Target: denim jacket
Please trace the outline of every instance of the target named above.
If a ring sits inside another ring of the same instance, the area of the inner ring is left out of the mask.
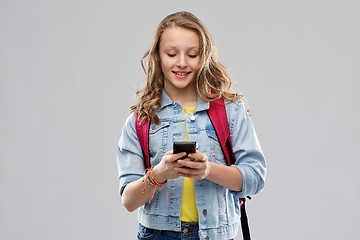
[[[195,197],[199,218],[199,233],[200,239],[230,239],[236,237],[240,224],[240,208],[238,199],[259,193],[263,189],[266,171],[265,159],[258,141],[252,122],[247,113],[244,103],[240,100],[226,104],[226,110],[228,119],[233,150],[236,161],[232,166],[237,168],[241,172],[243,180],[242,191],[233,191],[208,180],[194,180]],[[185,117],[189,140],[197,142],[199,151],[207,155],[209,161],[226,165],[226,161],[221,148],[215,131],[206,111],[209,107],[209,103],[202,101],[199,97],[194,113],[185,115],[182,107],[179,102],[172,102],[164,90],[160,101],[161,107],[155,111],[161,122],[158,126],[151,121],[149,132],[149,144],[151,165],[154,166],[160,162],[164,154],[172,149],[174,141],[185,141]],[[139,222],[146,227],[162,230],[181,231],[180,213],[181,209],[183,178],[169,179],[166,185],[168,189],[168,202],[166,202],[166,187],[159,188],[150,203],[145,204],[139,208],[137,217]],[[142,151],[135,129],[135,114],[131,114],[126,121],[118,145],[117,161],[118,167],[121,193],[127,184],[142,177],[145,169]]]

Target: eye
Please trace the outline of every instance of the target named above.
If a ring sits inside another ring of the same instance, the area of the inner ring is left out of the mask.
[[[196,58],[198,56],[196,55],[187,55],[191,58]]]
[[[170,57],[175,57],[177,55],[175,54],[166,54]]]

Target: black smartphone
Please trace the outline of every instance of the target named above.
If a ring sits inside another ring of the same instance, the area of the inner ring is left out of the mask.
[[[186,152],[187,154],[191,153],[195,153],[196,151],[196,142],[194,141],[175,141],[173,144],[173,152],[174,154],[182,152]],[[188,156],[187,155],[181,158],[179,159],[184,159]]]

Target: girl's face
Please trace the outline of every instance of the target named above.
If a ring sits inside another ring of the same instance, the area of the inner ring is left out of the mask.
[[[164,76],[164,86],[166,91],[175,92],[173,91],[185,90],[189,88],[195,88],[195,79],[199,66],[200,57],[199,38],[197,34],[193,31],[178,27],[170,27],[163,32],[160,39],[159,48],[159,53],[162,71]]]

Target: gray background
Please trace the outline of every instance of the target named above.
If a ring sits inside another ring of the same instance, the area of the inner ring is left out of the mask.
[[[360,208],[358,203],[360,195],[359,158],[358,152],[360,136],[359,88],[360,72],[360,2],[356,0],[250,1],[118,1],[40,0],[34,1],[0,0],[0,235],[0,239],[8,240],[17,239],[41,240],[54,239],[135,239],[137,229],[136,214],[127,212],[122,206],[118,191],[116,159],[116,145],[130,105],[134,103],[134,92],[140,85],[144,77],[139,60],[149,45],[156,26],[167,15],[178,10],[187,10],[196,14],[210,30],[217,44],[220,59],[230,70],[237,82],[236,89],[244,93],[250,106],[254,123],[268,162],[267,187],[247,205],[253,239],[359,239]]]

